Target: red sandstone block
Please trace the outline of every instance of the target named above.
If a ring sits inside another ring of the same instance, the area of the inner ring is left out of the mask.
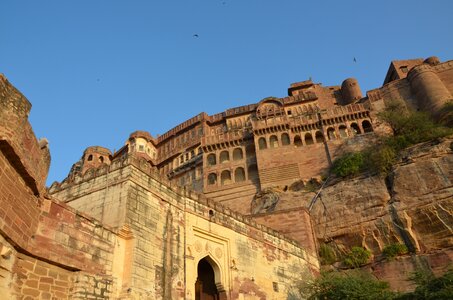
[[[66,292],[67,289],[66,288],[53,285],[52,287],[51,285],[51,290],[56,292]]]
[[[40,275],[42,275],[47,276],[48,272],[48,269],[40,266],[35,266],[35,274]]]
[[[39,286],[39,290],[41,291],[48,292],[50,291],[50,284],[43,283],[41,284],[40,282]]]
[[[24,288],[22,291],[23,294],[25,295],[29,295],[34,297],[38,297],[40,295],[40,291],[39,291],[35,289],[28,288]]]
[[[67,298],[67,294],[63,292],[57,291],[55,291],[54,294],[57,298],[58,299],[65,299]]]
[[[57,286],[68,287],[69,285],[69,283],[65,281],[60,281],[56,280],[55,283]]]
[[[25,283],[25,285],[31,288],[37,288],[38,286],[38,281],[36,280],[26,280]]]
[[[22,259],[18,261],[18,265],[22,267],[27,270],[32,271],[34,270],[34,263],[31,262]]]
[[[52,284],[54,283],[54,279],[51,277],[41,277],[39,281],[41,282],[39,283],[45,283]]]
[[[69,276],[63,274],[59,274],[58,276],[60,280],[64,281],[68,281],[69,280]]]
[[[53,279],[57,279],[58,277],[58,273],[54,271],[50,270],[49,271],[48,276],[52,277]]]
[[[51,299],[52,295],[49,293],[44,292],[42,293],[41,294],[41,299],[46,300]]]

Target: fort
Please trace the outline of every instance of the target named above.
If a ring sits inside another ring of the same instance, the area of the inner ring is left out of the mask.
[[[382,86],[363,94],[356,79],[348,78],[338,86],[327,86],[308,80],[291,84],[285,98],[268,97],[257,103],[229,109],[216,115],[199,114],[155,138],[145,131],[136,131],[130,134],[122,148],[114,152],[100,146],[87,147],[79,161],[75,162],[65,179],[46,188],[45,183],[50,162],[50,152],[46,139],[37,140],[27,118],[32,105],[4,76],[0,76],[0,292],[6,299],[286,299],[300,280],[309,280],[319,273],[318,245],[321,240],[317,206],[312,213],[308,210],[314,193],[301,192],[301,187],[329,176],[329,169],[333,160],[348,151],[360,149],[374,141],[377,135],[388,134],[388,129],[376,115],[392,101],[399,101],[411,109],[426,111],[437,119],[445,104],[453,101],[453,61],[441,62],[435,56],[425,59],[398,60],[391,63]],[[451,150],[448,159],[445,167],[447,186],[446,206],[452,205]],[[442,228],[443,248],[451,248],[451,235]],[[446,223],[452,224],[451,214]]]

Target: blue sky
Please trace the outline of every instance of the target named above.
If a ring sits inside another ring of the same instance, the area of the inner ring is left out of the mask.
[[[96,145],[118,150],[134,130],[146,130],[155,136],[163,133],[187,119],[203,111],[213,115],[228,108],[257,102],[267,96],[286,97],[288,84],[310,78],[325,85],[338,85],[349,76],[357,78],[363,92],[382,85],[390,60],[437,56],[443,61],[453,59],[453,1],[376,1],[216,0],[152,1],[80,0],[76,1],[46,0],[39,1],[3,0],[0,7],[0,71],[34,104],[29,118],[36,135],[49,139],[52,162],[47,184],[64,179],[73,163],[77,161],[86,147]]]

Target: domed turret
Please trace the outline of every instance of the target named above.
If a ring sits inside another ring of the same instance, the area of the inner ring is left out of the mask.
[[[349,78],[345,80],[344,80],[342,84],[341,89],[342,100],[340,104],[345,105],[353,103],[358,100],[362,98],[362,93],[359,86],[358,81],[354,78]]]
[[[91,146],[93,147],[88,147],[84,152],[83,156],[82,157],[82,174],[83,174],[89,169],[93,168],[97,168],[103,164],[105,164],[110,165],[111,161],[112,154],[110,150],[106,148],[98,146]]]
[[[155,142],[153,137],[148,132],[144,131],[136,131],[131,133],[127,142],[126,143],[129,147],[129,153],[134,153],[147,159],[151,159],[152,160],[156,159],[157,153],[155,146]]]
[[[428,64],[432,66],[439,64],[440,62],[439,58],[436,56],[431,56],[424,60],[423,64]]]
[[[430,64],[435,62],[437,60],[431,57],[424,61],[429,61],[432,63],[425,63],[413,68],[408,74],[408,79],[412,90],[416,97],[419,109],[430,112],[435,118],[445,103],[452,101],[453,98],[450,92],[444,83],[439,77],[434,66]]]

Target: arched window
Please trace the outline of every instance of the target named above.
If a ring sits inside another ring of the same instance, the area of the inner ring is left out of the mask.
[[[100,155],[99,160],[102,164],[104,161],[104,157],[102,156],[101,157]]]
[[[214,153],[212,153],[208,155],[207,158],[207,164],[208,166],[212,166],[216,164],[216,157]]]
[[[316,144],[317,143],[322,143],[324,139],[324,138],[323,134],[319,131],[317,131],[315,135]]]
[[[296,135],[294,139],[294,143],[295,147],[302,147],[303,145],[302,141],[299,135]]]
[[[283,146],[291,144],[290,143],[290,139],[288,134],[287,133],[283,133],[281,136],[281,142]]]
[[[221,163],[228,162],[229,160],[229,152],[227,151],[223,151],[220,153],[219,162]]]
[[[345,125],[340,125],[339,128],[340,137],[342,138],[346,138],[348,136],[347,131],[347,129]]]
[[[223,172],[222,170],[221,177],[221,185],[225,185],[231,183],[231,175],[230,171],[226,170],[224,170]]]
[[[269,144],[270,142],[270,148],[276,148],[280,145],[278,145],[278,140],[277,136],[273,135],[270,138]]]
[[[241,148],[235,148],[233,151],[233,160],[242,160],[243,158],[243,152]]]
[[[361,134],[360,128],[359,127],[356,123],[352,123],[350,126],[353,133],[354,134]]]
[[[87,161],[92,161],[93,159],[93,155],[90,154],[87,159]]]
[[[256,181],[258,178],[258,174],[257,165],[255,164],[253,164],[248,167],[248,178],[253,181]]]
[[[260,137],[258,141],[259,147],[260,150],[267,149],[267,145],[266,141],[264,137]]]
[[[335,140],[336,138],[335,130],[331,127],[330,126],[327,130],[327,135],[329,140]]]
[[[246,156],[247,158],[254,157],[256,155],[255,152],[255,146],[252,144],[250,144],[246,146]]]
[[[217,175],[214,173],[210,173],[208,176],[208,185],[215,185],[217,182]]]
[[[305,144],[308,145],[314,144],[314,142],[311,134],[310,133],[306,133],[304,138],[305,140]]]
[[[364,131],[364,133],[374,132],[373,131],[373,129],[371,124],[370,121],[366,120],[365,119],[362,123],[362,127]]]
[[[240,167],[238,167],[237,169],[236,167],[235,174],[235,182],[240,182],[245,181],[245,173],[244,168]]]

